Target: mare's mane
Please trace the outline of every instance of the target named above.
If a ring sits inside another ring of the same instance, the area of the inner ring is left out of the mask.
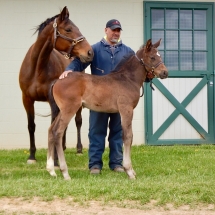
[[[38,36],[46,26],[56,18],[61,14],[59,14],[52,17],[53,18],[48,18],[43,22],[39,25],[37,26],[35,31],[34,34],[37,32],[38,32]]]

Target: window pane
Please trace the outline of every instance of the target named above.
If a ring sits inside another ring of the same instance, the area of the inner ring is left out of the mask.
[[[178,70],[178,52],[176,51],[167,51],[166,54],[166,58],[165,65],[167,66],[168,70]]]
[[[157,30],[159,31],[152,30],[152,42],[153,44],[157,42],[158,40],[162,39],[162,41],[159,47],[159,51],[161,49],[164,49],[164,42],[165,44],[164,39],[164,31],[161,31]]]
[[[192,29],[192,10],[180,10],[180,28],[183,29]]]
[[[194,70],[207,70],[207,61],[206,56],[207,58],[206,52],[194,52]]]
[[[166,10],[166,28],[169,29],[178,29],[178,10]]]
[[[164,10],[162,9],[153,9],[151,10],[152,20],[152,28],[164,28]]]
[[[192,50],[192,31],[181,31],[180,34],[180,49],[185,50]]]
[[[170,50],[177,49],[178,49],[178,31],[166,31],[166,49],[172,49]]]
[[[206,31],[195,31],[194,34],[194,49],[197,50],[206,50]]]
[[[159,55],[160,54],[163,62],[165,62],[165,60],[164,51],[160,51],[158,46]]]
[[[182,51],[180,54],[180,69],[183,70],[192,70],[192,52],[186,52]]]
[[[204,10],[194,10],[194,29],[201,29],[205,30],[206,28],[206,11]]]

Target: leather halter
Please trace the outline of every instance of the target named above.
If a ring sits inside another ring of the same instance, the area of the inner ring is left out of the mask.
[[[53,24],[54,32],[54,46],[53,46],[55,49],[56,42],[58,37],[60,37],[72,43],[69,49],[68,53],[64,54],[64,53],[58,50],[66,59],[70,59],[72,56],[71,54],[72,50],[76,44],[86,39],[85,38],[84,36],[81,36],[75,39],[70,39],[72,38],[67,37],[59,32],[57,28],[57,26],[56,17]]]
[[[151,66],[145,63],[142,58],[140,60],[136,54],[135,55],[136,59],[141,63],[141,65],[145,67],[146,71],[146,78],[149,80],[144,82],[150,82],[150,86],[153,91],[154,89],[152,85],[152,79],[157,76],[155,74],[154,72],[154,69],[158,67],[160,65],[164,63],[162,61],[158,62],[155,66]],[[142,94],[139,96],[142,97],[143,95],[143,85],[142,87]],[[146,68],[147,67],[151,69],[151,70],[148,71]]]
[[[158,62],[155,66],[151,66],[145,63],[142,58],[140,60],[136,54],[135,55],[135,56],[139,62],[140,62],[142,66],[144,66],[147,72],[146,77],[151,80],[155,77],[157,76],[154,74],[154,70],[160,65],[164,63],[162,61]],[[146,68],[147,67],[151,69],[151,70],[148,71]]]

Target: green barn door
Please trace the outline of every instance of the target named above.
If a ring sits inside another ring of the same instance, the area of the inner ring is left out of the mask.
[[[162,37],[162,43],[158,49],[169,72],[169,78],[164,80],[158,79],[153,79],[153,83],[154,91],[150,88],[150,84],[146,83],[144,85],[145,122],[146,138],[145,143],[151,145],[191,144],[214,143],[214,72],[213,65],[214,61],[213,48],[213,3],[202,3],[154,2],[144,2],[144,33],[145,41],[151,37],[153,43]]]

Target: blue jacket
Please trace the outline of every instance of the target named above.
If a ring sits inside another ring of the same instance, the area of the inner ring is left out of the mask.
[[[80,58],[76,58],[67,66],[66,70],[78,71],[82,71],[86,69],[88,65],[91,65],[91,73],[94,75],[105,75],[110,73],[123,58],[124,56],[129,54],[131,53],[135,54],[133,50],[129,47],[123,44],[122,44],[121,40],[115,45],[115,49],[113,50],[113,54],[110,48],[111,46],[107,43],[105,39],[104,38],[99,42],[98,42],[92,46],[94,53],[94,57],[91,63],[83,63],[78,59]]]

